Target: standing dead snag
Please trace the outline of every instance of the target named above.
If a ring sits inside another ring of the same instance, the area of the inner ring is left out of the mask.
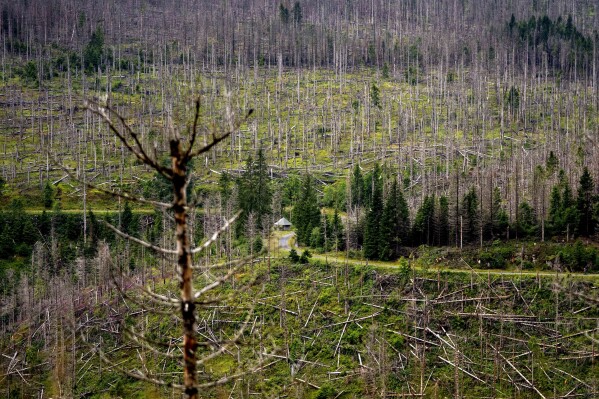
[[[174,197],[173,204],[176,225],[177,261],[181,278],[181,310],[184,332],[183,336],[184,342],[184,379],[185,393],[191,398],[197,398],[196,363],[197,342],[195,336],[195,308],[192,278],[192,258],[187,223],[187,198],[186,194],[187,180],[187,156],[182,151],[180,139],[174,139],[170,142],[172,162],[172,181]]]
[[[200,148],[194,149],[198,131],[198,122],[201,103],[196,99],[194,120],[189,135],[189,144],[185,148],[180,137],[176,132],[170,142],[171,167],[167,167],[160,164],[156,156],[148,155],[137,135],[121,115],[109,107],[90,101],[86,105],[88,109],[102,118],[127,149],[131,153],[144,164],[151,167],[171,182],[173,193],[173,202],[168,206],[173,210],[176,227],[176,254],[181,293],[179,299],[181,316],[183,323],[183,389],[189,399],[198,399],[197,365],[202,363],[197,354],[198,344],[196,336],[196,303],[200,295],[214,288],[224,281],[224,277],[194,293],[193,282],[193,260],[192,255],[205,249],[233,222],[229,220],[224,227],[218,231],[201,247],[192,250],[189,230],[187,222],[189,205],[187,197],[188,175],[188,167],[191,160],[195,157],[208,151],[217,144],[229,136],[238,128],[241,121],[232,124],[232,128],[221,135],[212,132],[211,141]],[[109,226],[117,233],[138,243],[162,253],[173,253],[172,250],[160,248],[132,237],[120,231],[115,226]],[[144,375],[133,373],[135,377],[158,383],[162,382]],[[202,385],[209,386],[227,382],[229,378]],[[112,117],[115,117],[118,122],[114,123]],[[251,109],[245,119],[251,115]],[[119,192],[113,194],[122,196]]]

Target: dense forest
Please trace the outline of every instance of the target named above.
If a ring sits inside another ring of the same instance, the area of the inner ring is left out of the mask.
[[[599,70],[599,6],[593,1],[505,0],[339,1],[55,0],[0,1],[0,395],[8,397],[255,397],[342,398],[375,397],[594,397],[599,393],[597,374],[599,251]],[[274,224],[283,217],[292,222],[292,231],[277,231]],[[186,299],[186,284],[195,286],[197,296]]]

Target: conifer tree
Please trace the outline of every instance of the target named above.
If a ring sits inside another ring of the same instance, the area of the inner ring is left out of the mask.
[[[293,19],[296,24],[300,24],[302,21],[303,17],[302,8],[298,0],[294,4],[292,11],[293,17]]]
[[[92,71],[100,65],[102,61],[102,57],[104,54],[104,34],[102,28],[98,27],[92,34],[89,42],[84,50],[84,60],[85,66],[87,70]]]
[[[290,10],[286,7],[281,3],[280,2],[279,9],[279,15],[280,19],[283,24],[288,24],[290,15],[289,11]]]
[[[579,227],[579,212],[573,197],[570,186],[564,171],[560,170],[557,184],[553,187],[550,199],[549,220],[553,234],[562,234],[571,235],[575,228]]]
[[[227,172],[223,172],[220,177],[219,180],[219,190],[221,194],[221,198],[224,203],[225,203],[230,200],[233,192],[232,185],[233,182],[230,176]]]
[[[316,191],[313,186],[312,179],[310,174],[306,174],[303,182],[301,196],[295,207],[293,215],[293,221],[296,226],[298,243],[305,245],[309,245],[312,231],[316,226],[317,229],[320,225],[320,211],[317,200]]]
[[[550,196],[550,201],[548,219],[548,226],[550,230],[553,234],[557,234],[561,233],[562,227],[562,199],[560,190],[559,185],[555,185],[552,189]]]
[[[398,206],[398,192],[397,181],[394,180],[389,194],[384,206],[381,219],[380,228],[380,234],[379,251],[380,259],[385,260],[393,259],[397,254],[399,247],[399,232],[400,226]]]
[[[360,168],[358,164],[356,164],[351,178],[350,188],[351,192],[351,207],[359,207],[363,205],[364,195],[364,183],[362,175]]]
[[[434,228],[434,209],[435,197],[427,195],[417,212],[414,221],[412,229],[413,245],[420,245],[425,244],[429,245],[432,244]]]
[[[377,108],[381,108],[380,97],[380,90],[376,84],[372,83],[370,94],[371,96],[371,102],[373,106]]]
[[[289,175],[285,181],[282,188],[282,206],[294,206],[299,199],[300,195],[302,191],[302,180],[299,176],[295,175]]]
[[[371,259],[375,260],[380,258],[379,250],[381,239],[381,219],[383,207],[382,190],[381,185],[377,182],[380,171],[378,165],[375,165],[375,169],[371,175],[371,182],[373,191],[367,215],[366,229],[364,239],[364,255],[367,259]]]
[[[553,151],[550,151],[549,155],[546,161],[546,166],[547,174],[548,176],[552,176],[555,172],[559,163],[559,162]]]
[[[291,261],[291,262],[295,263],[299,262],[300,257],[299,256],[294,248],[292,248],[289,253],[289,258]]]
[[[263,220],[266,216],[270,215],[272,211],[271,207],[272,203],[272,193],[270,187],[270,182],[268,174],[268,168],[262,147],[258,150],[255,168],[254,185],[253,189],[255,190],[256,199],[255,210],[256,208],[257,225],[261,229],[263,226]]]
[[[54,191],[49,181],[48,183],[48,180],[44,186],[43,193],[43,200],[44,208],[48,209],[52,208],[52,206],[54,202]]]
[[[475,190],[472,186],[469,191],[463,197],[461,210],[462,222],[463,240],[466,242],[473,242],[475,239],[479,224],[478,197]]]
[[[123,233],[127,234],[131,234],[134,229],[133,222],[134,217],[129,202],[125,202],[125,204],[120,216],[120,229]]]
[[[339,215],[337,208],[335,208],[333,217],[330,223],[330,235],[331,237],[330,242],[330,248],[336,251],[345,249],[344,232],[343,224]]]
[[[584,168],[583,172],[580,178],[576,206],[579,217],[578,232],[581,236],[588,237],[594,233],[595,225],[595,221],[593,215],[593,189],[594,187],[593,180],[586,166]]]
[[[519,204],[519,215],[518,224],[517,228],[519,237],[530,237],[536,234],[538,229],[538,225],[535,210],[528,202],[524,201]]]
[[[442,195],[439,199],[438,210],[436,213],[437,217],[437,221],[435,225],[436,233],[435,231],[436,238],[435,242],[437,245],[444,246],[448,245],[449,239],[449,202],[447,196]]]
[[[398,233],[399,243],[405,246],[410,244],[411,227],[410,222],[409,208],[407,202],[401,189],[400,190],[398,186],[397,197],[397,205],[399,229]]]
[[[499,188],[495,187],[493,191],[490,222],[491,222],[491,234],[492,238],[499,237],[503,236],[506,232],[509,225],[509,222],[507,213],[501,202],[501,194]]]
[[[264,226],[263,221],[272,211],[271,206],[272,200],[272,196],[265,157],[262,149],[260,148],[257,153],[256,161],[250,155],[246,162],[246,169],[243,175],[237,180],[238,190],[238,199],[239,207],[242,212],[237,223],[237,236],[243,235],[244,228],[250,214],[254,215],[254,223],[261,230]]]
[[[362,203],[364,207],[369,208],[371,207],[375,190],[380,190],[382,196],[383,179],[382,176],[382,171],[380,165],[376,163],[373,169],[364,176],[363,180],[363,184],[362,197],[363,195]]]

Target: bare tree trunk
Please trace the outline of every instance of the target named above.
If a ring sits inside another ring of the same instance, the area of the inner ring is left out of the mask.
[[[184,379],[185,393],[192,399],[198,398],[196,366],[196,360],[197,342],[195,334],[195,308],[192,277],[192,256],[190,246],[190,241],[187,226],[187,196],[186,192],[187,184],[187,158],[183,150],[179,139],[173,139],[170,143],[172,162],[172,182],[174,195],[173,208],[176,225],[177,261],[181,278],[181,312],[183,321],[184,371]]]

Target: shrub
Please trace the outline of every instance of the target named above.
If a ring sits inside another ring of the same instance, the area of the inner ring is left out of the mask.
[[[289,253],[289,259],[294,263],[298,263],[300,259],[299,255],[298,255],[296,250],[292,248]]]
[[[336,396],[336,392],[334,388],[328,385],[323,385],[317,392],[315,396],[315,399],[326,399],[333,398]]]
[[[263,248],[263,242],[262,237],[258,236],[254,239],[254,241],[252,245],[253,251],[255,254],[260,253],[260,252]]]
[[[559,256],[562,261],[571,271],[578,272],[585,272],[597,270],[599,261],[596,250],[590,247],[586,247],[579,239],[572,245],[564,246],[562,250],[559,252]]]
[[[509,263],[514,253],[514,249],[509,246],[495,246],[483,251],[479,255],[480,267],[484,268],[501,269],[505,269]]]
[[[309,263],[309,258],[313,257],[312,256],[311,254],[308,250],[304,250],[306,251],[303,251],[301,257],[300,255],[299,261],[300,263],[305,264]]]

